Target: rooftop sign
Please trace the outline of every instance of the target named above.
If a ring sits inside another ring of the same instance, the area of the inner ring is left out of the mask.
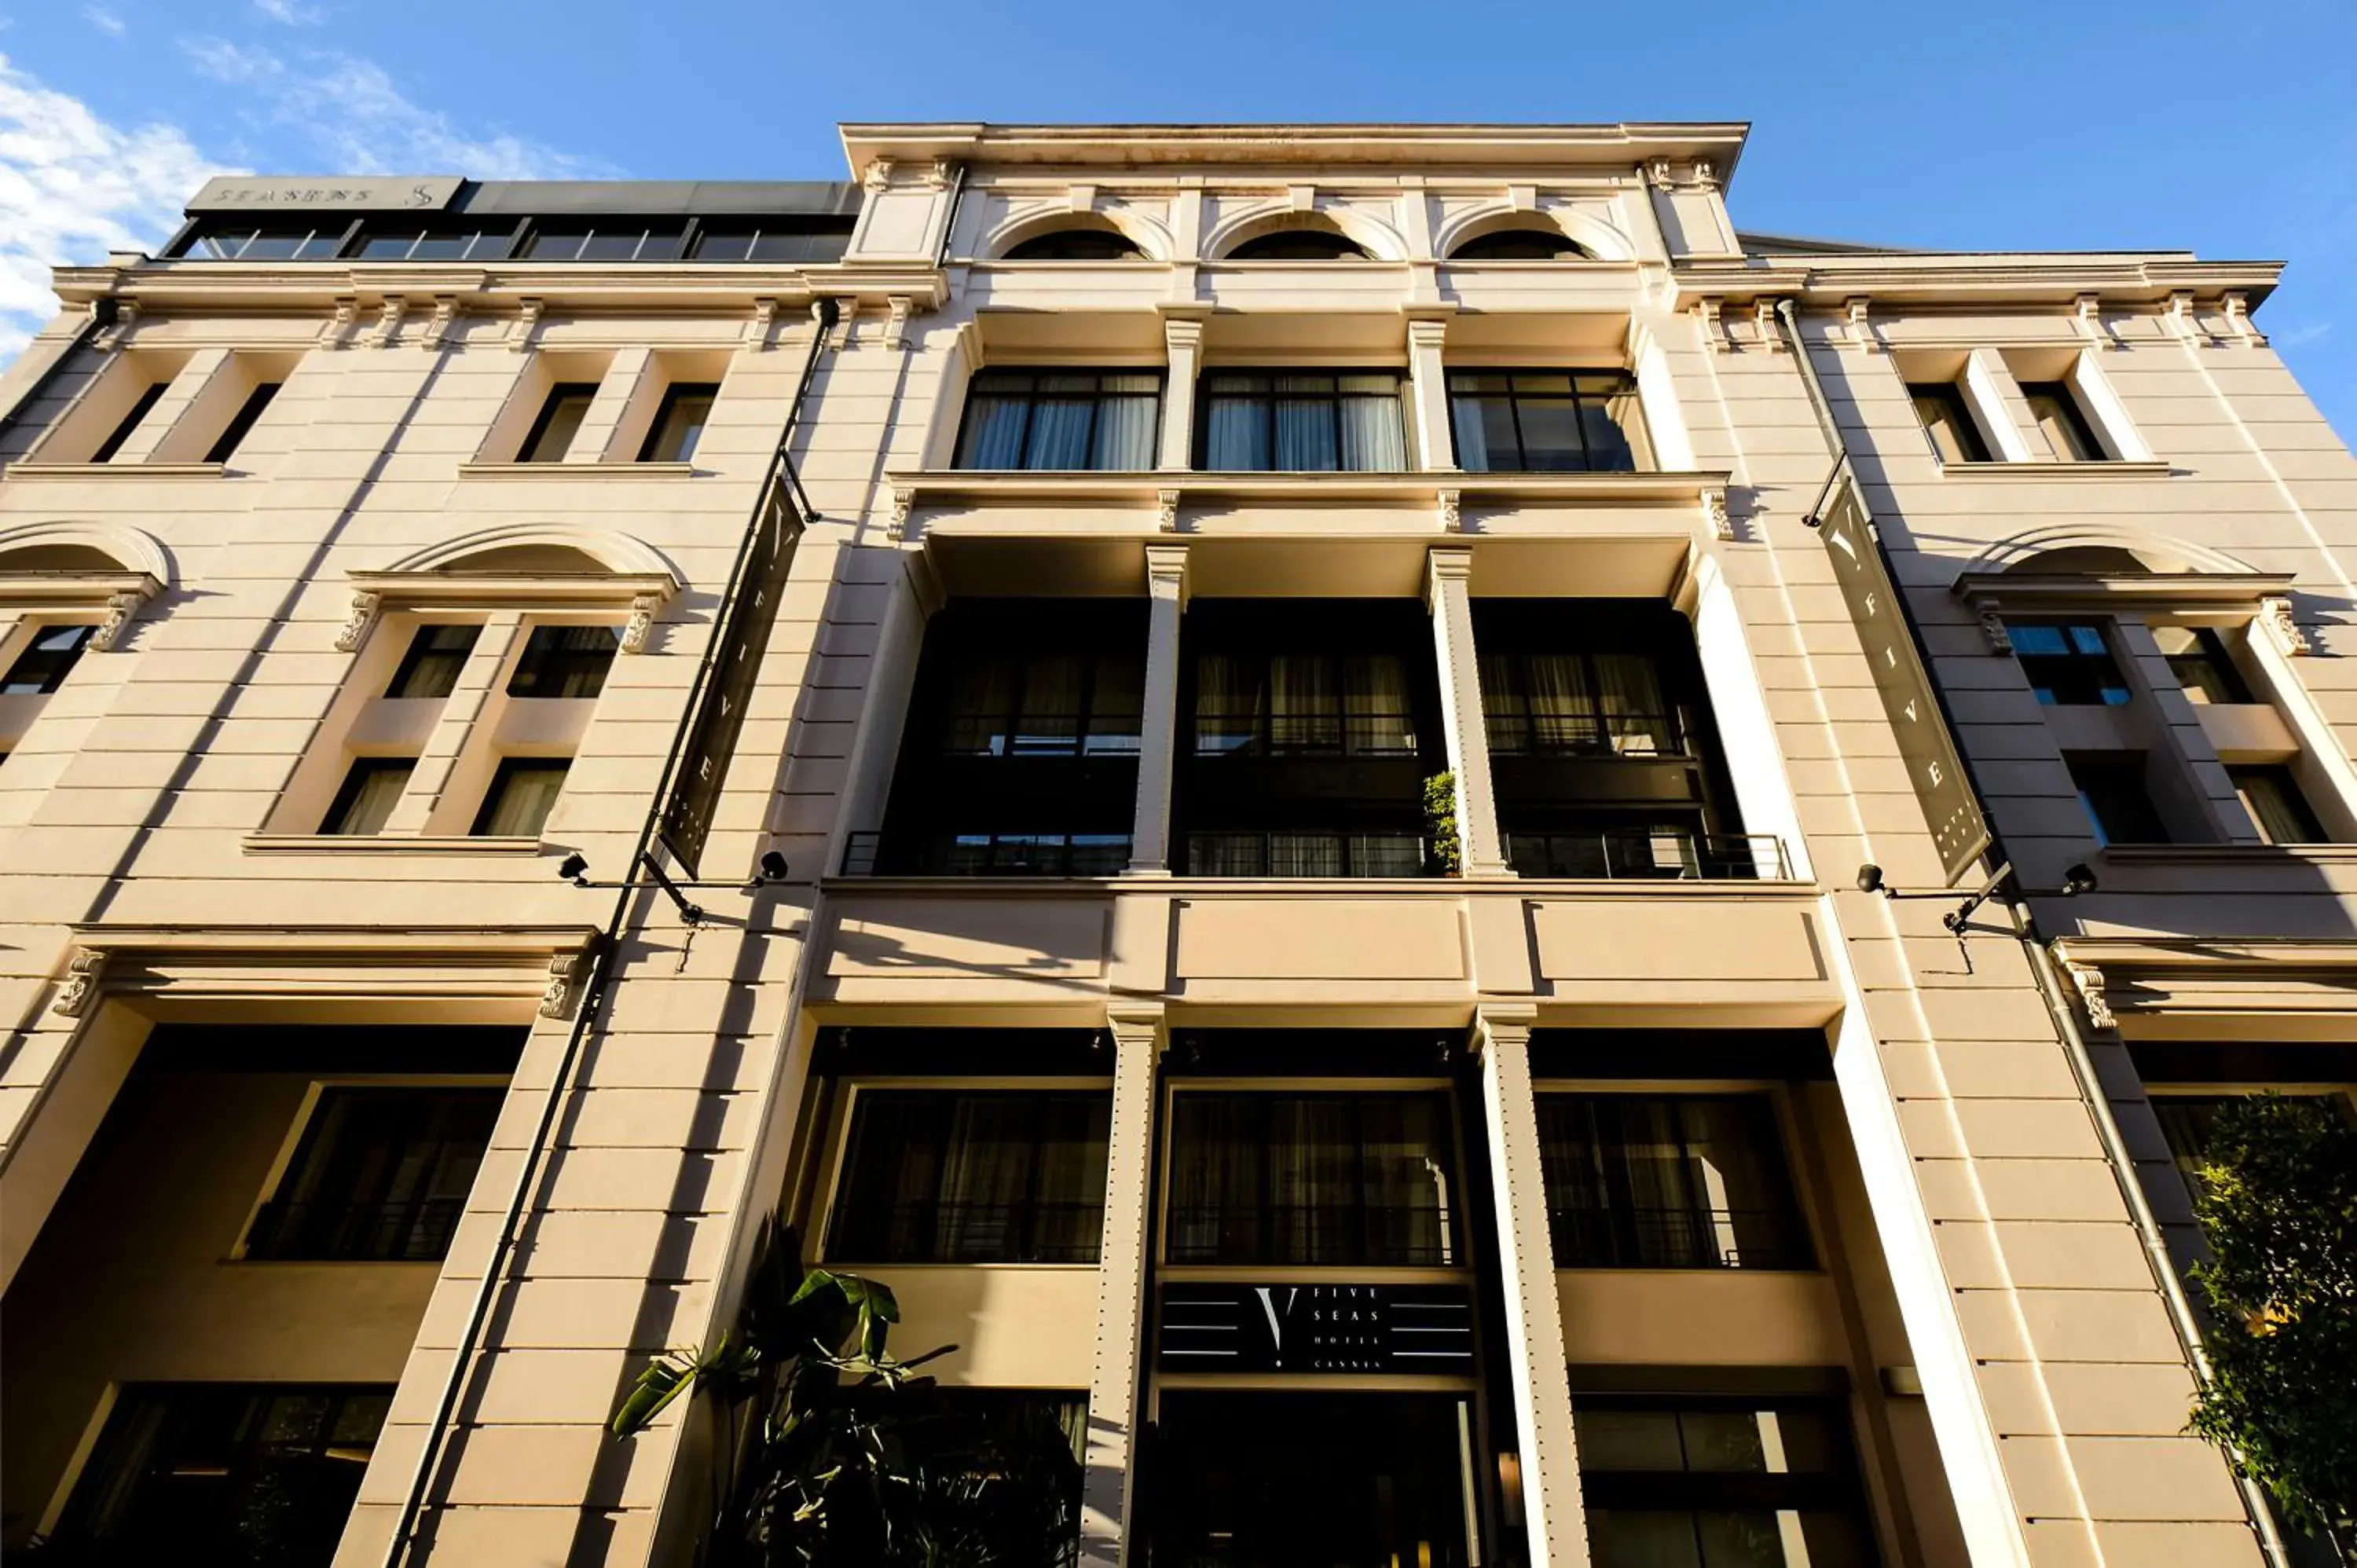
[[[464,181],[461,177],[218,177],[209,181],[188,205],[188,213],[250,210],[284,211],[437,210],[447,207]]]

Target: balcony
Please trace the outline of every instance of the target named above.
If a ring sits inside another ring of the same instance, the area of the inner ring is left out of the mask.
[[[1786,881],[1792,877],[1782,842],[1777,835],[1762,833],[1713,833],[1647,829],[1633,829],[1587,833],[1519,832],[1509,830],[1505,834],[1508,860],[1520,876],[1564,879],[1650,880]]]
[[[841,875],[856,878],[879,875],[959,877],[1105,877],[1121,875],[1131,859],[1131,835],[1125,833],[1001,832],[887,838],[881,832],[856,832],[848,836]]]

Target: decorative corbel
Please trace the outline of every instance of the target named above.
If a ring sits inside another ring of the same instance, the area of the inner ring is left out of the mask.
[[[2117,1028],[2116,1018],[2106,998],[2104,975],[2099,968],[2066,961],[2062,966],[2079,994],[2090,1026],[2099,1031]]]
[[[1673,185],[1673,165],[1668,157],[1657,157],[1643,166],[1645,175],[1650,183],[1657,188],[1667,191]]]
[[[133,618],[145,604],[147,596],[138,592],[124,591],[110,595],[106,603],[104,618],[89,639],[88,646],[92,651],[104,652],[113,650]]]
[[[547,966],[548,976],[538,1011],[542,1017],[562,1021],[571,1016],[579,999],[579,993],[593,967],[593,954],[586,948],[552,956]]]
[[[908,323],[913,309],[913,299],[907,295],[892,295],[888,302],[888,317],[883,334],[883,346],[888,349],[898,350],[905,347]]]
[[[838,310],[834,332],[834,347],[837,352],[849,350],[853,346],[856,321],[859,314],[861,302],[854,295],[844,295],[837,298]]]
[[[891,493],[891,510],[887,530],[888,537],[895,541],[900,541],[906,537],[909,516],[917,493],[909,488],[895,487]]]
[[[1157,527],[1160,532],[1174,532],[1178,531],[1178,511],[1184,493],[1177,489],[1163,489],[1157,491]]]
[[[1444,489],[1437,491],[1437,516],[1439,530],[1444,532],[1460,532],[1462,528],[1462,491],[1456,489]]]
[[[779,302],[773,296],[756,299],[741,339],[743,346],[755,352],[768,351],[770,336],[774,321]]]
[[[2222,303],[2229,329],[2244,347],[2265,347],[2267,342],[2266,336],[2257,329],[2250,317],[2247,294],[2237,291],[2222,294]]]
[[[369,347],[381,349],[392,346],[395,341],[407,309],[407,296],[401,295],[387,295],[382,300],[377,323],[368,340]]]
[[[1722,302],[1717,298],[1698,298],[1693,303],[1693,312],[1706,346],[1714,352],[1726,353],[1731,345],[1722,319]]]
[[[1866,296],[1855,296],[1845,302],[1845,311],[1851,343],[1862,352],[1869,354],[1876,352],[1878,345],[1870,319],[1870,299]]]
[[[94,346],[104,350],[113,350],[126,346],[138,323],[140,306],[136,300],[123,299],[116,302],[113,321],[96,339]]]
[[[2190,344],[2203,345],[2207,343],[2207,336],[2201,325],[2195,307],[2195,295],[2190,290],[2179,290],[2169,294],[2163,314],[2164,324],[2180,339]]]
[[[1693,166],[1692,172],[1693,181],[1697,188],[1706,192],[1717,189],[1717,182],[1713,163],[1707,160],[1696,159]]]
[[[933,159],[927,172],[925,182],[927,189],[938,192],[948,188],[955,170],[955,161],[949,157],[943,156]]]
[[[544,302],[538,298],[526,297],[521,300],[518,317],[510,332],[508,345],[511,351],[522,352],[530,349],[544,313]]]
[[[382,596],[377,592],[362,590],[354,593],[347,624],[336,639],[335,646],[338,652],[355,652],[365,640],[381,609]]]
[[[107,959],[105,952],[78,946],[71,952],[64,983],[51,1004],[51,1012],[63,1017],[77,1018],[82,1016],[99,994]]]
[[[1532,184],[1510,184],[1507,188],[1507,201],[1511,209],[1519,213],[1535,213],[1538,209],[1538,188]]]
[[[863,188],[869,193],[880,193],[889,187],[894,166],[893,160],[887,158],[877,158],[871,162],[863,177]]]
[[[419,339],[423,346],[430,349],[441,347],[451,329],[459,312],[459,302],[455,295],[436,295],[433,313]]]
[[[1735,542],[1736,536],[1726,489],[1718,486],[1706,486],[1700,492],[1701,513],[1714,538],[1721,542]]]
[[[328,320],[322,328],[317,339],[318,347],[328,349],[339,349],[347,347],[357,319],[357,299],[346,295],[336,300]]]
[[[1776,315],[1776,303],[1772,298],[1761,297],[1754,301],[1755,331],[1760,347],[1767,352],[1781,352],[1786,347]]]
[[[2103,317],[2100,295],[2090,293],[2077,295],[2074,302],[2074,319],[2083,336],[2098,349],[2116,349],[2119,345]]]
[[[1993,607],[1983,607],[1978,613],[1979,625],[1991,655],[2011,655],[2014,650],[2009,629],[1998,610]]]
[[[662,602],[662,595],[650,592],[638,595],[633,599],[630,615],[619,641],[619,651],[635,655],[644,651],[654,622]]]
[[[2287,656],[2309,654],[2312,650],[2309,640],[2295,620],[2292,603],[2288,597],[2276,596],[2260,600],[2257,622],[2280,652]]]

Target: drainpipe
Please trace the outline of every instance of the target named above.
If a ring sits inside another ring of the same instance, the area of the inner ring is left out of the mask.
[[[2163,1234],[2136,1175],[2132,1156],[2109,1103],[2052,959],[2016,877],[2006,876],[1996,897],[2005,906],[2066,1055],[2083,1103],[2089,1112],[2186,1361],[2200,1383],[2206,1386],[2212,1377],[2199,1323],[2167,1249]],[[1833,454],[1846,462],[1846,448],[1820,383],[1792,300],[1781,299],[1775,306]],[[2236,1474],[2237,1488],[2246,1518],[2271,1568],[2289,1568],[2289,1560],[2269,1501],[2257,1481]],[[1990,857],[2002,867],[2011,865],[1994,821],[1989,822]],[[1978,784],[1974,759],[1959,749],[1976,800],[1986,799]],[[1921,638],[1903,595],[1898,607],[1921,652]],[[1944,716],[1945,695],[1939,692]],[[1875,548],[1885,550],[1878,535]]]
[[[487,1262],[382,1560],[383,1568],[401,1568],[408,1560],[428,1486],[447,1447],[446,1438],[506,1267],[514,1251],[523,1216],[537,1186],[556,1122],[616,964],[633,897],[652,886],[636,879],[642,866],[662,875],[651,858],[654,837],[677,777],[685,746],[715,675],[723,631],[744,585],[771,483],[787,484],[800,502],[805,518],[815,518],[802,494],[788,452],[838,313],[835,300],[823,297],[816,303],[817,327],[810,353],[730,573],[725,595],[671,743],[665,764],[612,909],[593,956],[591,972],[509,1198],[492,1253]]]

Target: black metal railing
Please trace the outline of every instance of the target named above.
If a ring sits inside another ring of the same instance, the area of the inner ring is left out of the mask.
[[[1678,713],[1608,713],[1536,714],[1525,712],[1487,713],[1486,736],[1491,753],[1497,757],[1616,757],[1634,759],[1677,758],[1685,755],[1684,722]]]
[[[1031,1200],[996,1204],[920,1198],[873,1208],[857,1208],[837,1219],[826,1250],[833,1260],[865,1263],[1096,1263],[1101,1256],[1103,1202]]]
[[[1238,832],[1222,830],[1189,834],[1181,862],[1188,876],[1400,878],[1421,876],[1436,872],[1425,838],[1412,833],[1361,833],[1306,832]]]
[[[437,1197],[404,1202],[299,1201],[272,1199],[263,1205],[249,1230],[244,1255],[250,1259],[274,1261],[437,1261],[447,1256],[465,1203],[462,1197]]]
[[[1274,714],[1263,708],[1227,710],[1198,705],[1194,713],[1194,752],[1200,757],[1233,755],[1274,757],[1414,756],[1418,749],[1413,712],[1352,709]]]
[[[1791,1269],[1807,1267],[1811,1258],[1793,1217],[1781,1209],[1551,1206],[1550,1216],[1555,1258],[1557,1267],[1712,1268]]]
[[[912,838],[899,835],[888,843],[877,832],[857,832],[848,835],[841,873],[845,876],[900,875],[999,877],[1004,876],[1109,876],[1122,874],[1131,860],[1132,842],[1130,834],[1028,833],[958,834]]]
[[[1139,751],[1141,721],[1137,714],[1082,713],[1054,714],[1027,712],[981,714],[959,714],[951,718],[942,750],[951,756],[1004,757],[1135,757]]]
[[[1566,878],[1787,881],[1791,875],[1781,839],[1773,834],[1703,834],[1673,830],[1630,829],[1585,833],[1505,832],[1508,861],[1521,875]]]
[[[1165,1257],[1172,1264],[1344,1266],[1447,1266],[1458,1263],[1449,1209],[1437,1207],[1377,1206],[1345,1202],[1326,1205],[1170,1206],[1166,1219]]]

